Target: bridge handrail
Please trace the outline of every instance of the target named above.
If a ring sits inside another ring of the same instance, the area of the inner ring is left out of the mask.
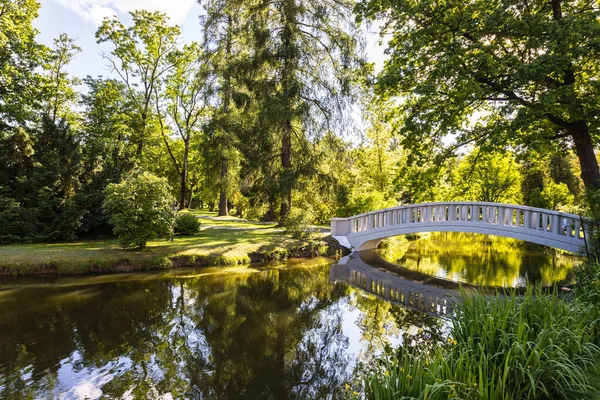
[[[407,208],[431,206],[458,205],[468,205],[491,206],[496,207],[500,206],[536,212],[542,212],[548,214],[558,215],[566,218],[579,219],[583,218],[587,222],[589,218],[575,214],[529,206],[520,205],[508,203],[477,202],[473,201],[453,201],[451,202],[431,202],[401,205],[363,213],[347,217],[335,217],[330,220],[349,220],[354,218],[358,218],[380,213],[386,211],[394,211]]]

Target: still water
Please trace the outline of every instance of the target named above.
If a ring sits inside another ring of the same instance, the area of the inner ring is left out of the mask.
[[[406,270],[446,280],[490,287],[523,287],[529,282],[549,286],[556,284],[570,283],[571,279],[569,272],[583,261],[582,257],[560,252],[550,248],[509,238],[478,234],[449,232],[427,234],[418,240],[412,241],[392,240],[387,248],[379,250],[379,255],[385,260],[397,265]],[[371,264],[377,263],[369,260]]]
[[[125,274],[93,277],[17,280],[0,284],[0,399],[7,399],[181,399],[278,399],[343,398],[346,383],[353,378],[353,371],[359,363],[369,363],[388,346],[417,345],[439,341],[447,334],[448,321],[392,304],[349,285],[330,279],[331,259],[291,262],[283,267],[222,269],[178,270],[167,273]]]
[[[397,243],[371,255],[371,262],[365,255],[350,257],[333,265],[330,259],[291,261],[281,265],[230,269],[218,268],[71,278],[22,279],[0,282],[0,399],[333,399],[344,398],[346,383],[354,379],[357,366],[370,363],[387,349],[399,346],[419,346],[441,342],[448,333],[452,305],[445,297],[447,288],[431,286],[425,276],[489,286],[519,286],[529,280],[550,284],[568,279],[568,272],[580,259],[514,240],[459,233],[455,234],[434,234],[414,242]],[[381,268],[382,264],[401,273],[404,279]],[[417,275],[417,279],[407,276],[407,271]]]

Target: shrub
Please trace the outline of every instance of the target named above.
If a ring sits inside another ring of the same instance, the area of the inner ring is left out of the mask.
[[[168,256],[154,256],[150,261],[150,267],[153,269],[168,269],[172,267],[172,263]]]
[[[106,197],[103,204],[104,210],[108,217],[113,229],[114,234],[118,236],[121,246],[128,249],[143,249],[146,245],[147,241],[159,237],[168,237],[172,232],[175,213],[171,208],[174,199],[170,193],[170,188],[166,180],[144,171],[144,173],[129,176],[119,184],[109,184],[105,191]]]
[[[542,289],[529,287],[523,297],[513,293],[508,296],[496,294],[489,297],[481,293],[470,297],[463,293],[462,304],[457,306],[457,312],[447,344],[428,352],[417,353],[413,350],[400,349],[398,356],[382,361],[375,371],[367,374],[363,381],[366,399],[399,399],[403,397],[437,399],[459,398],[464,399],[554,399],[586,398],[596,393],[594,372],[600,355],[600,349],[593,343],[596,339],[594,330],[589,328],[595,323],[595,317],[586,306],[577,302],[569,303],[559,298],[556,292],[551,295],[545,294]]]
[[[313,215],[311,211],[293,208],[284,223],[284,228],[286,233],[290,234],[293,238],[300,239],[304,239],[312,237],[313,228],[311,226],[313,219]]]
[[[199,231],[201,224],[197,217],[192,214],[188,213],[180,213],[177,217],[175,223],[175,233],[181,235],[187,236],[196,234]]]

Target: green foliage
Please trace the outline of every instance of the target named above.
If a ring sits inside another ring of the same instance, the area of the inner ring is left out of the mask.
[[[373,211],[397,205],[397,201],[386,199],[384,193],[373,191],[368,192],[364,191],[363,192],[360,187],[355,189],[351,195],[346,205],[339,211],[340,217],[350,216],[371,211]]]
[[[595,369],[600,358],[600,349],[596,344],[599,338],[597,330],[589,328],[597,322],[594,313],[588,307],[575,302],[569,303],[559,298],[556,291],[548,296],[541,288],[529,287],[523,296],[513,292],[507,296],[496,293],[491,296],[483,294],[469,295],[463,292],[462,301],[458,306],[447,345],[419,353],[400,347],[397,355],[381,362],[364,378],[363,387],[367,399],[400,399],[404,398],[427,399],[556,399],[585,398],[596,393]]]
[[[160,83],[162,78],[173,66],[173,58],[175,54],[180,32],[179,26],[169,26],[166,13],[138,10],[130,13],[133,22],[132,26],[127,27],[117,19],[105,19],[96,32],[97,43],[109,43],[113,46],[111,52],[104,55],[110,65],[127,87],[127,98],[133,105],[135,112],[132,122],[133,132],[132,140],[136,145],[136,161],[141,161],[142,156],[152,157],[151,150],[145,155],[147,145],[152,144],[152,117],[154,116],[152,104],[161,88]]]
[[[378,79],[377,92],[383,99],[394,101],[397,105],[393,118],[399,128],[403,148],[410,149],[415,162],[450,153],[467,142],[486,150],[510,147],[528,149],[541,145],[549,147],[562,143],[569,137],[582,166],[582,177],[587,189],[600,185],[600,173],[593,149],[599,127],[598,110],[600,87],[597,83],[598,72],[598,47],[596,38],[600,36],[600,7],[597,1],[578,0],[570,1],[449,0],[437,2],[423,1],[360,0],[356,8],[359,20],[365,18],[377,21],[388,41],[388,59]]]
[[[194,215],[186,212],[178,214],[176,219],[174,229],[175,233],[180,235],[187,236],[196,234],[200,229],[201,223],[198,218]]]
[[[174,200],[170,192],[170,188],[165,179],[157,177],[147,172],[129,176],[119,184],[110,184],[106,189],[106,195],[103,205],[105,211],[113,228],[114,234],[118,236],[122,247],[130,249],[144,249],[147,241],[154,238],[171,236],[175,214],[171,207]]]
[[[37,0],[1,0],[0,5],[0,64],[0,129],[23,127],[27,124],[37,120],[41,100],[39,83],[41,79],[39,68],[42,64],[49,49],[34,40],[38,32],[33,26],[33,21],[38,15],[40,4]]]
[[[150,261],[150,268],[154,270],[157,269],[168,269],[172,267],[172,263],[169,257],[165,256],[154,256]]]
[[[452,178],[452,200],[471,200],[476,201],[521,204],[521,176],[518,165],[511,153],[485,153],[478,149],[476,149],[460,160]]]
[[[574,196],[571,194],[567,185],[563,183],[556,183],[551,180],[545,186],[540,195],[544,208],[561,211],[570,212],[567,206],[573,205],[575,201]]]
[[[588,261],[575,269],[575,282],[574,291],[577,298],[583,301],[591,304],[596,307],[600,306],[600,264],[592,261]]]
[[[313,213],[309,210],[305,210],[294,207],[286,219],[284,224],[285,232],[289,234],[294,238],[299,239],[305,239],[311,237],[313,233],[313,229],[311,225],[314,221],[314,217]]]

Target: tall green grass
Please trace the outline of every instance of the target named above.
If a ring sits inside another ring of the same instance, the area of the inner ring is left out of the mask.
[[[597,377],[600,349],[597,345],[595,312],[590,312],[586,304],[579,302],[565,302],[556,293],[546,294],[540,288],[530,287],[523,296],[513,293],[509,295],[462,294],[462,302],[458,308],[447,343],[433,350],[419,353],[401,347],[394,356],[383,360],[373,370],[366,373],[362,381],[362,395],[368,399],[587,399],[600,398]]]

